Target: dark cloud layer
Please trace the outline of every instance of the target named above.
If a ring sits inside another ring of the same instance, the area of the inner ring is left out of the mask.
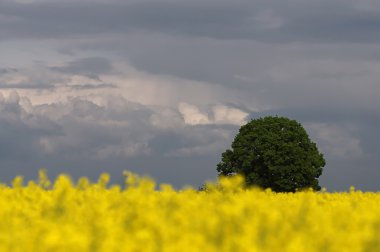
[[[1,178],[9,180],[17,174],[33,177],[41,166],[49,168],[52,175],[65,171],[77,177],[85,175],[94,178],[102,171],[109,171],[118,181],[123,168],[149,174],[160,181],[173,183],[177,186],[188,184],[199,185],[206,179],[215,178],[215,167],[221,152],[228,148],[245,112],[252,118],[268,115],[288,116],[301,122],[325,155],[327,164],[320,183],[330,190],[346,190],[351,184],[362,190],[378,190],[380,139],[377,133],[380,120],[379,51],[380,4],[373,1],[333,0],[304,1],[294,0],[258,0],[250,1],[204,0],[52,1],[30,1],[26,2],[0,1],[0,90],[8,94],[0,97],[0,154]],[[11,88],[26,94],[21,97],[15,93],[8,95]],[[33,105],[26,97],[39,103]],[[43,102],[45,96],[50,98],[49,102]]]
[[[260,41],[279,42],[301,41],[328,42],[334,41],[345,42],[368,42],[372,43],[380,39],[379,31],[380,17],[378,10],[358,8],[353,1],[331,1],[323,0],[311,2],[302,2],[293,0],[281,1],[237,1],[231,2],[223,1],[219,2],[209,1],[175,1],[109,2],[105,3],[97,2],[41,2],[24,4],[7,1],[0,2],[0,14],[3,20],[0,25],[2,32],[0,39],[16,37],[47,37],[78,36],[107,33],[121,33],[141,31],[157,32],[176,35],[208,37],[222,39],[252,39]]]

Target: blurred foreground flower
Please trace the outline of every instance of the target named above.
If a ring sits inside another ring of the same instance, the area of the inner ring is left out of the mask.
[[[40,171],[38,183],[30,181],[24,186],[22,177],[15,178],[11,186],[0,185],[0,251],[379,251],[380,247],[380,193],[364,193],[353,189],[346,193],[318,193],[308,190],[295,193],[275,193],[270,190],[261,190],[256,188],[246,189],[243,186],[244,179],[239,176],[222,178],[216,183],[206,183],[206,190],[200,191],[190,188],[176,191],[168,184],[156,186],[153,180],[125,171],[125,186],[115,185],[109,186],[109,174],[102,174],[97,183],[92,183],[85,177],[75,183],[66,175],[61,175],[53,182],[49,180],[45,171]]]

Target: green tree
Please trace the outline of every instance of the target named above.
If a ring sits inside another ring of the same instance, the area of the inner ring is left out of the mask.
[[[230,176],[237,174],[242,174],[245,178],[246,186],[258,186],[262,188],[270,188],[274,191],[279,192],[294,192],[298,189],[305,188],[312,188],[315,190],[320,190],[318,178],[322,173],[322,169],[325,165],[325,161],[322,154],[318,151],[315,143],[310,140],[307,133],[299,122],[283,117],[275,117],[269,116],[263,118],[255,119],[241,127],[231,146],[232,148],[225,151],[222,155],[222,160],[217,166],[218,175]]]

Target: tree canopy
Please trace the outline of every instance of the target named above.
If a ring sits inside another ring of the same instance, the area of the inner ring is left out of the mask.
[[[319,152],[315,143],[311,141],[307,133],[299,122],[284,117],[269,116],[252,120],[241,127],[232,144],[231,148],[222,153],[222,160],[217,166],[218,175],[230,176],[236,174],[242,174],[245,178],[246,186],[258,186],[262,188],[270,188],[274,191],[279,192],[294,192],[298,189],[305,188],[312,188],[315,190],[320,190],[318,178],[322,173],[325,162],[323,155]]]

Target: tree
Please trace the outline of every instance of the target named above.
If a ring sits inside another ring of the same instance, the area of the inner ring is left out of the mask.
[[[225,151],[222,155],[222,160],[217,166],[218,175],[230,176],[237,174],[242,174],[245,178],[245,182],[247,186],[258,186],[262,188],[270,188],[276,192],[294,192],[298,189],[305,188],[312,188],[315,190],[320,190],[318,178],[322,173],[322,169],[325,165],[325,161],[322,154],[318,151],[315,143],[310,140],[307,133],[299,122],[284,117],[274,117],[270,116],[253,120],[241,127],[231,146],[232,148]]]

